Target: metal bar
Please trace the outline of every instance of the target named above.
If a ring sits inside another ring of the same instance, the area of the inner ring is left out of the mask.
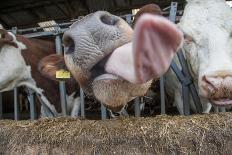
[[[176,19],[177,8],[178,4],[177,2],[171,2],[171,5],[169,17],[170,20],[175,23]]]
[[[219,107],[219,112],[225,113],[226,111],[226,107]]]
[[[140,107],[140,99],[138,96],[136,99],[135,97],[134,104],[135,106],[134,107],[135,113],[135,117],[140,117],[140,112],[141,114]]]
[[[189,71],[188,66],[188,65],[185,58],[183,53],[181,49],[177,54],[178,58],[182,68],[183,73],[187,80],[188,79],[189,79],[191,83],[189,86],[190,92],[192,96],[193,100],[197,110],[197,112],[201,113],[203,111],[202,108],[201,102],[196,89],[194,85],[194,83],[192,79],[192,77]]]
[[[182,86],[182,93],[183,97],[182,95],[183,101],[183,109],[184,115],[190,115],[190,105],[189,98],[190,100],[189,95],[189,88],[187,86],[183,85]]]
[[[31,120],[35,120],[36,118],[36,112],[34,98],[34,90],[33,92],[30,88],[28,91],[29,91],[28,96],[29,94],[28,98],[30,106],[30,116]]]
[[[3,110],[2,97],[2,93],[0,93],[0,119],[3,119]]]
[[[61,104],[62,114],[63,116],[67,116],[67,105],[66,94],[66,90],[65,83],[64,81],[60,81],[59,84],[60,96]],[[57,54],[61,54],[61,55],[63,54],[62,51],[61,38],[59,34],[60,28],[58,27],[56,27],[56,30],[57,34],[55,38],[56,48],[56,52]]]
[[[164,83],[164,76],[161,76],[160,79],[160,91],[161,105],[161,114],[166,114],[165,98],[165,94]]]
[[[54,32],[50,31],[52,32],[48,31],[41,31],[43,32],[38,32],[26,34],[22,35],[27,38],[34,38],[38,37],[53,36],[54,34]],[[65,29],[60,29],[59,33],[63,33],[67,30],[69,29],[67,28],[63,28]]]
[[[106,108],[101,102],[101,119],[103,120],[107,119],[107,113]]]
[[[172,7],[170,6],[167,7],[161,10],[165,11],[170,9]]]
[[[196,89],[194,85],[195,84],[192,84],[189,86],[192,97],[196,107],[196,109],[198,113],[202,113],[203,111],[203,110],[200,98]]]
[[[81,117],[85,118],[85,104],[84,93],[82,89],[80,87],[80,92],[81,106]]]
[[[14,88],[14,118],[15,120],[19,120],[19,111],[18,98],[18,93],[17,88],[18,87]]]

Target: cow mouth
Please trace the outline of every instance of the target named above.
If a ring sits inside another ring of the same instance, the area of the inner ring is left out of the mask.
[[[113,52],[112,52],[108,55],[107,55],[104,57],[92,67],[90,71],[91,73],[91,79],[95,80],[93,81],[102,80],[112,80],[123,79],[117,75],[112,74],[107,72],[105,69],[106,64],[109,58]]]
[[[232,105],[232,99],[228,99],[224,98],[226,99],[220,99],[214,100],[216,99],[211,100],[211,103],[216,106],[228,106]]]

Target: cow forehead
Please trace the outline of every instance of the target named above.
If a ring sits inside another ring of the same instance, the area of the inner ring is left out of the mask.
[[[222,0],[207,0],[201,1],[195,0],[191,0],[191,3],[188,3],[185,9],[184,15],[183,16],[180,22],[179,27],[184,31],[191,34],[198,33],[198,35],[202,33],[202,31],[204,31],[208,29],[214,29],[214,28],[229,32],[229,34],[232,30],[232,11],[230,7]]]

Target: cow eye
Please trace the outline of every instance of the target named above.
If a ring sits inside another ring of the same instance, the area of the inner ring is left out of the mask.
[[[193,37],[187,34],[184,34],[184,37],[185,43],[189,44],[193,42],[194,42],[194,41]]]

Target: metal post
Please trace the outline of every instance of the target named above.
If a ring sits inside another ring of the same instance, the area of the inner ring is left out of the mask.
[[[85,118],[85,106],[84,93],[82,89],[80,87],[80,92],[81,106],[81,117]]]
[[[101,119],[104,120],[107,118],[107,113],[106,108],[101,102]]]
[[[135,112],[135,117],[140,117],[140,111],[141,113],[140,108],[140,98],[138,97],[134,100],[135,110],[134,108]]]
[[[16,35],[18,30],[17,27],[12,27],[12,30],[11,30],[13,34],[15,34]]]
[[[161,114],[166,114],[165,99],[165,95],[164,80],[164,76],[161,76],[160,79],[160,90],[161,104]]]
[[[127,23],[130,25],[132,24],[132,18],[131,14],[127,14],[129,15],[125,15]]]
[[[35,101],[34,103],[34,91],[30,89],[27,91],[29,91],[28,96],[29,94],[28,98],[30,106],[30,116],[31,120],[35,120],[36,118]]]
[[[169,19],[170,20],[175,23],[176,19],[177,8],[178,4],[177,2],[171,2],[171,6],[170,10]]]
[[[19,111],[18,98],[18,93],[17,88],[18,87],[14,88],[14,118],[15,120],[19,120]]]
[[[61,104],[62,114],[63,116],[67,116],[67,105],[66,94],[66,90],[65,83],[64,81],[60,81],[59,84],[60,96]],[[56,52],[57,54],[61,54],[61,55],[63,54],[62,51],[61,39],[59,31],[60,31],[60,28],[58,27],[55,28],[56,32],[55,42],[56,44]]]
[[[219,107],[219,112],[225,113],[226,111],[226,107]]]
[[[3,111],[2,98],[2,93],[0,93],[0,119],[3,119]]]
[[[15,120],[19,120],[19,112],[18,97],[18,93],[17,88],[18,87],[14,88],[14,118]],[[17,29],[18,31],[17,27],[12,27],[12,33],[16,35],[17,33]]]
[[[189,99],[190,101],[189,95],[189,91],[188,86],[182,85],[182,93],[183,97],[182,95],[183,101],[183,109],[184,115],[190,115],[190,104]]]

